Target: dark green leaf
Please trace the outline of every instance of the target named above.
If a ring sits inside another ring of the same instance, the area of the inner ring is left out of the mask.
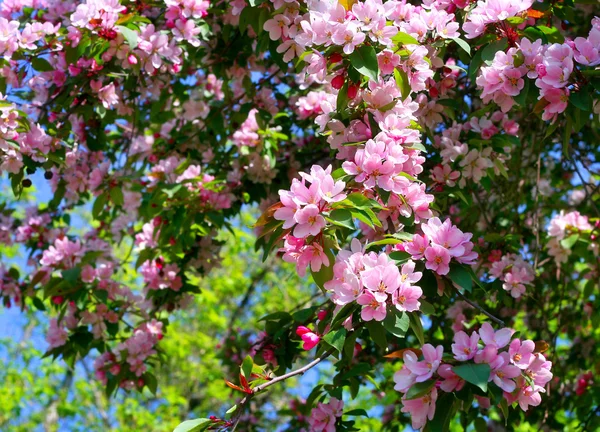
[[[351,65],[359,72],[364,75],[375,81],[378,80],[379,71],[376,53],[374,47],[367,45],[362,45],[354,50],[349,57]]]
[[[469,363],[456,366],[452,369],[454,373],[462,378],[466,381],[478,387],[483,391],[486,392],[491,370],[489,364],[478,364]]]
[[[342,353],[343,348],[347,333],[346,329],[342,327],[342,328],[330,332],[323,336],[323,340],[333,347],[339,352]]]
[[[32,65],[34,69],[40,72],[44,72],[53,71],[54,69],[46,59],[39,57],[35,57],[31,62]]]
[[[436,383],[436,379],[432,379],[422,382],[418,382],[412,385],[406,394],[406,399],[410,400],[420,398],[424,396],[429,393]]]
[[[370,336],[376,344],[382,348],[382,349],[387,350],[387,341],[385,333],[385,329],[381,323],[373,320],[365,322],[365,326],[367,327]]]
[[[458,286],[471,293],[472,289],[473,281],[471,276],[469,272],[463,266],[459,265],[451,265],[450,271],[448,275],[452,281],[454,283]]]
[[[384,320],[384,325],[385,329],[393,335],[399,338],[404,338],[408,329],[410,325],[410,320],[407,313],[398,311],[395,307],[391,307],[386,316]]]
[[[424,331],[421,320],[417,312],[412,312],[408,314],[410,321],[410,326],[418,340],[421,346],[425,344]]]

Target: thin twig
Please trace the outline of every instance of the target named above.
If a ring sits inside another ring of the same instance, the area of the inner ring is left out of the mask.
[[[331,355],[336,350],[332,348],[324,353],[308,364],[300,368],[283,375],[276,377],[269,381],[254,388],[252,393],[244,397],[238,404],[236,415],[232,421],[233,425],[232,432],[235,431],[239,423],[245,407],[249,403],[253,396],[263,391],[267,388],[277,383],[288,379],[294,376],[303,374]]]
[[[464,296],[463,294],[458,291],[457,292],[457,293],[459,297],[470,305],[478,310],[489,318],[496,323],[502,327],[506,326],[504,322],[490,313],[473,301]]]

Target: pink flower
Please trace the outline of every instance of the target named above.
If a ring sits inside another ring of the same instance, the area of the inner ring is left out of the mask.
[[[409,352],[404,354],[405,365],[412,373],[416,375],[415,382],[423,382],[431,378],[438,368],[441,362],[443,354],[443,347],[441,346],[434,347],[430,344],[425,344],[422,348],[424,360],[420,361],[416,361],[417,359],[416,354]]]
[[[379,68],[382,74],[385,75],[393,73],[394,69],[400,62],[400,56],[391,50],[387,49],[379,53],[377,57]]]
[[[361,318],[365,321],[370,321],[374,319],[377,321],[382,321],[386,316],[386,305],[385,301],[379,301],[375,295],[370,291],[364,291],[356,300],[358,304],[364,306],[361,311]]]
[[[398,289],[400,281],[400,274],[398,269],[392,262],[384,266],[377,266],[361,273],[363,285],[372,292],[375,298],[379,301],[385,302],[388,293],[392,294]]]
[[[551,362],[546,360],[546,358],[540,353],[538,353],[533,356],[530,363],[525,372],[527,376],[531,378],[536,386],[542,387],[546,385],[552,379],[553,375],[550,371],[552,364]]]
[[[308,328],[304,326],[299,326],[296,330],[296,334],[302,338],[303,342],[303,349],[308,351],[315,347],[319,343],[320,339],[318,335]]]
[[[58,325],[57,319],[54,318],[50,320],[50,326],[48,332],[46,336],[46,340],[49,345],[49,350],[63,345],[67,342],[68,337],[68,333],[63,327]]]
[[[418,260],[424,257],[425,251],[429,246],[429,242],[427,238],[418,234],[415,234],[412,239],[413,240],[404,244],[405,251],[411,254],[412,259]]]
[[[271,19],[267,20],[264,24],[263,29],[269,32],[269,36],[271,40],[279,40],[283,37],[287,37],[289,33],[289,27],[291,23],[289,18],[282,14],[277,14]]]
[[[365,34],[359,30],[357,24],[353,22],[347,22],[338,26],[336,31],[333,34],[331,40],[337,45],[343,46],[344,53],[351,54],[354,50],[356,46],[364,42],[365,38]]]
[[[509,291],[513,298],[519,298],[525,293],[526,289],[522,282],[521,272],[517,269],[513,269],[504,276],[504,283],[502,286],[504,290]],[[522,271],[526,271],[524,268]]]
[[[479,335],[486,346],[493,346],[498,349],[505,347],[509,343],[513,333],[513,329],[505,328],[495,331],[489,323],[483,323],[479,331]]]
[[[473,359],[478,349],[477,345],[479,340],[479,335],[475,332],[472,333],[470,337],[462,330],[454,335],[454,342],[452,345],[452,351],[456,360],[463,361]]]
[[[446,392],[460,391],[464,387],[465,381],[453,372],[451,365],[443,364],[439,367],[437,372],[440,377],[445,379],[439,384],[441,389]]]
[[[504,79],[504,84],[502,89],[507,95],[512,96],[516,96],[520,93],[524,86],[524,81],[522,78],[522,74],[520,70],[516,68],[508,68],[503,71]]]
[[[403,408],[400,410],[405,413],[410,413],[412,425],[413,429],[420,429],[426,425],[428,419],[432,420],[435,414],[437,395],[437,389],[434,387],[429,394],[417,399],[410,400],[403,398],[402,401]]]
[[[446,275],[449,271],[449,264],[451,256],[447,249],[441,246],[435,244],[425,249],[426,268],[432,270],[441,275]]]
[[[406,393],[415,382],[417,377],[409,368],[405,366],[394,374],[393,379],[395,383],[394,389],[403,393]],[[407,359],[407,354],[409,358],[413,357],[412,361],[416,362],[417,358],[415,354],[411,351],[406,351],[403,356],[406,365]]]
[[[509,358],[508,353],[504,352],[497,357],[497,359],[492,366],[492,372],[490,378],[496,385],[506,392],[511,393],[516,387],[515,381],[513,379],[521,375],[521,370],[517,367],[509,363]]]
[[[510,343],[509,348],[510,362],[514,364],[521,369],[526,369],[534,357],[533,352],[535,348],[534,342],[530,340],[526,340],[522,342],[517,338]]]
[[[536,391],[523,380],[522,387],[520,387],[517,400],[519,405],[523,411],[527,411],[529,406],[538,406],[541,402],[541,396],[538,391]]]
[[[320,402],[317,405],[311,412],[308,422],[311,428],[311,432],[336,432],[336,425],[337,418],[342,417],[344,402],[335,398],[331,398],[328,404]]]
[[[320,233],[327,223],[321,214],[319,209],[315,204],[310,204],[300,210],[296,211],[294,218],[298,224],[294,230],[294,236],[300,238],[305,238],[310,235],[315,236]]]

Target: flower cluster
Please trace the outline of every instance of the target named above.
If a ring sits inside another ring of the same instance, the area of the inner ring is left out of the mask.
[[[530,8],[533,4],[533,0],[520,0],[508,2],[506,1],[478,0],[475,8],[471,9],[467,15],[467,20],[463,26],[463,29],[466,33],[466,37],[471,39],[483,34],[488,25],[506,20],[508,18],[514,17],[520,13]]]
[[[542,119],[554,121],[558,115],[566,110],[573,83],[579,79],[574,76],[575,62],[585,66],[594,66],[600,63],[600,20],[594,20],[592,29],[587,38],[580,37],[571,42],[548,44],[543,44],[541,39],[532,42],[528,39],[524,38],[519,41],[516,47],[509,48],[506,52],[500,51],[496,52],[492,64],[482,68],[476,81],[478,86],[482,88],[481,97],[485,103],[493,100],[505,112],[511,109],[515,102],[514,98],[522,92],[525,86],[524,78],[535,79],[535,84],[539,89],[539,99],[545,101]]]
[[[493,383],[503,391],[503,396],[510,405],[516,401],[524,412],[531,406],[537,406],[541,401],[540,393],[545,392],[544,386],[552,379],[551,364],[542,354],[536,351],[534,341],[528,340],[512,339],[513,330],[506,328],[496,331],[488,323],[484,323],[479,331],[468,335],[462,331],[455,334],[452,350],[454,360],[479,365],[484,364],[489,366],[489,376],[488,381]],[[444,362],[443,347],[426,344],[422,347],[421,354],[410,349],[403,353],[404,366],[394,375],[395,389],[405,394],[402,399],[403,411],[411,414],[414,428],[420,428],[433,418],[438,391],[451,392],[460,390],[465,384],[465,380],[453,370],[457,367],[455,362]],[[407,398],[407,394],[413,385],[434,379],[435,384],[427,394],[413,399]]]
[[[561,243],[568,235],[590,230],[593,228],[589,222],[587,216],[583,215],[576,211],[566,213],[563,210],[550,221],[548,228],[547,233],[550,238],[547,245],[549,255],[553,257],[558,264],[566,262],[571,252],[570,248],[564,247]]]
[[[359,242],[355,239],[352,243],[352,249],[340,251],[336,258],[336,262],[333,268],[334,278],[325,284],[325,288],[331,292],[333,302],[339,305],[347,304],[354,301],[362,306],[361,313],[362,319],[366,321],[372,320],[381,321],[387,316],[387,305],[393,305],[397,310],[410,312],[419,310],[420,305],[419,298],[423,295],[420,287],[414,284],[422,278],[422,272],[415,272],[415,263],[409,260],[399,269],[396,264],[384,253],[378,254],[374,252],[364,253]]]
[[[530,285],[533,283],[535,276],[532,266],[520,256],[515,254],[506,254],[496,261],[492,263],[490,270],[490,276],[503,282],[502,288],[506,291],[510,293],[513,298],[519,298],[526,292],[526,285]]]
[[[441,275],[445,275],[449,273],[451,259],[454,259],[458,263],[470,265],[474,263],[478,255],[473,249],[474,244],[470,241],[472,234],[463,232],[455,226],[447,219],[442,223],[439,218],[435,217],[430,219],[426,224],[421,224],[421,229],[424,235],[414,234],[413,240],[402,245],[405,251],[409,253],[414,260],[426,259],[426,268],[432,270]]]

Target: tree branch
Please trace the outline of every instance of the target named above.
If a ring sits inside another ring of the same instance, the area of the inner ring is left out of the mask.
[[[277,383],[288,379],[294,376],[303,374],[331,355],[336,350],[332,348],[332,349],[326,351],[307,365],[283,375],[276,377],[269,381],[254,388],[253,393],[246,396],[239,402],[236,414],[232,421],[233,425],[232,432],[235,431],[239,423],[245,407],[255,395],[263,391],[267,388]]]
[[[457,293],[460,298],[470,305],[478,310],[489,318],[496,323],[502,327],[505,327],[506,325],[504,322],[487,311],[479,305],[473,301],[464,296],[464,295],[457,290]]]

